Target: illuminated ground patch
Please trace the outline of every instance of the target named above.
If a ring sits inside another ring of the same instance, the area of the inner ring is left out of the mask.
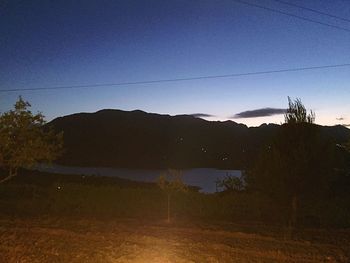
[[[350,237],[348,232],[331,233],[319,231],[313,236],[314,241],[307,238],[294,241],[288,240],[272,235],[247,233],[246,231],[230,230],[221,227],[199,226],[178,226],[162,224],[146,224],[133,221],[115,222],[63,220],[59,221],[47,220],[34,221],[24,220],[13,221],[2,220],[0,230],[0,262],[91,262],[133,262],[137,263],[150,262],[156,263],[179,262],[297,262],[348,262],[348,255],[346,254],[350,247]]]

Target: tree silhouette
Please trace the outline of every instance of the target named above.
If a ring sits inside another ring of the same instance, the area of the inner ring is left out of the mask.
[[[297,222],[297,214],[301,199],[305,199],[311,196],[315,197],[325,192],[328,184],[329,179],[333,171],[332,162],[332,153],[333,145],[327,138],[323,137],[319,131],[319,127],[314,124],[315,118],[315,114],[312,112],[308,114],[306,109],[299,98],[292,101],[288,96],[289,107],[285,115],[285,124],[282,125],[278,134],[274,140],[263,149],[252,168],[247,171],[245,179],[249,188],[264,192],[282,204],[288,205],[290,210],[289,217],[289,224],[290,228],[295,227]]]
[[[298,98],[293,101],[289,96],[288,99],[288,106],[289,106],[285,114],[285,123],[288,124],[302,124],[306,123],[313,124],[315,121],[315,113],[311,110],[309,114],[308,114],[306,109],[299,98]]]
[[[0,117],[0,167],[8,171],[8,175],[0,181],[2,183],[17,175],[19,168],[31,168],[39,162],[50,162],[57,158],[62,152],[63,133],[57,134],[49,129],[44,129],[43,125],[45,124],[44,116],[40,113],[34,114],[29,110],[30,104],[19,97],[18,101],[14,104],[14,109],[4,113]]]
[[[174,193],[179,192],[186,192],[187,190],[187,186],[183,183],[181,179],[182,175],[182,172],[177,170],[169,169],[166,173],[162,174],[158,179],[158,186],[166,193],[167,197],[167,221],[169,224],[171,216],[170,210],[171,208],[171,197]]]
[[[219,188],[223,189],[223,191],[228,192],[238,192],[244,190],[244,183],[242,178],[240,177],[226,175],[225,178],[216,181],[216,186]]]

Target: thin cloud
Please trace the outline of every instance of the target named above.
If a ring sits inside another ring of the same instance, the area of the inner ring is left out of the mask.
[[[215,117],[215,115],[214,115],[203,113],[192,113],[194,114],[189,114],[192,116],[198,118]]]
[[[257,109],[253,110],[245,111],[238,113],[231,117],[232,118],[250,118],[263,117],[277,115],[284,114],[286,111],[286,109],[276,108],[270,108],[268,107],[266,108]]]
[[[345,119],[342,117],[338,117],[340,118],[336,118],[336,120],[341,121]]]

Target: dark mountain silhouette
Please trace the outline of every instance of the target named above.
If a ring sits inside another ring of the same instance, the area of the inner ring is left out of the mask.
[[[189,115],[183,115],[173,116],[148,113],[139,110],[131,111],[111,110],[107,109],[92,113],[80,113],[57,118],[46,125],[53,127],[57,131],[64,131],[65,153],[58,162],[65,165],[80,166],[94,166],[136,168],[184,168],[205,167],[228,168],[240,169],[248,165],[250,160],[256,155],[262,145],[266,144],[278,131],[280,125],[270,124],[264,124],[258,127],[251,127],[231,121],[208,121]],[[350,137],[350,130],[342,126],[333,126],[331,127],[321,127],[325,134],[332,137],[338,143],[342,143]]]

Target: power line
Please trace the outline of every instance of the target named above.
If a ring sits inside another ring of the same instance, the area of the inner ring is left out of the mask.
[[[331,14],[314,9],[303,6],[288,2],[280,0],[271,0],[273,1],[287,5],[298,8],[302,9],[319,14],[333,18],[348,22],[350,22],[350,19],[346,18]]]
[[[147,84],[155,84],[160,83],[175,82],[188,81],[209,79],[228,78],[257,75],[261,75],[277,73],[290,72],[294,72],[312,70],[327,69],[331,68],[350,67],[350,63],[343,64],[327,65],[320,66],[304,67],[283,69],[275,70],[261,71],[241,73],[237,73],[221,75],[210,75],[193,77],[181,78],[165,79],[144,81],[128,82],[109,83],[101,84],[76,85],[66,86],[59,86],[36,88],[27,88],[19,89],[21,88],[13,89],[4,89],[0,90],[0,92],[5,92],[28,91],[53,90],[66,89],[89,88],[101,87],[118,86],[136,85]]]
[[[301,16],[286,12],[276,9],[268,7],[261,5],[248,2],[241,0],[232,0],[232,1],[246,5],[251,6],[262,9],[272,12],[277,13],[288,16],[292,17],[305,21],[321,25],[336,29],[348,32],[350,32],[350,29],[327,23],[315,20]]]

